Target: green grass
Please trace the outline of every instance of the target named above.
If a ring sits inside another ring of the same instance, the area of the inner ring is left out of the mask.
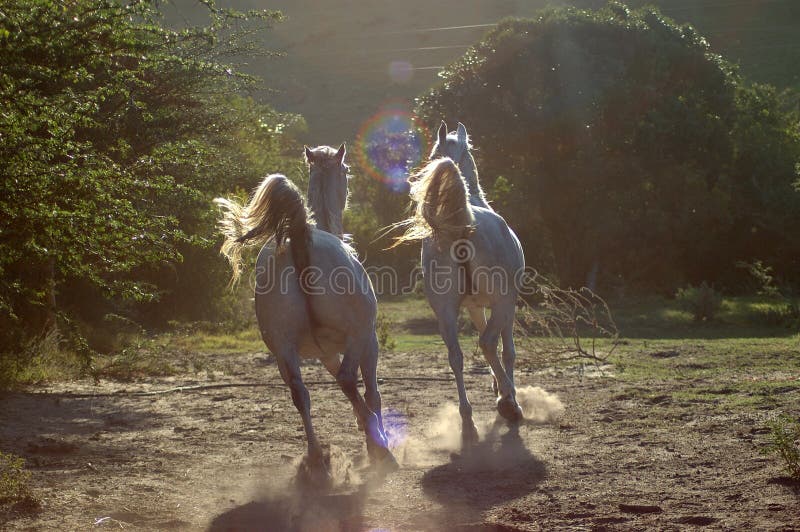
[[[737,394],[717,394],[696,386],[684,394],[687,399],[713,399],[724,404],[744,400],[738,396],[767,397],[772,389],[800,386],[800,364],[800,337],[795,329],[765,324],[762,318],[780,306],[781,302],[757,297],[724,298],[717,319],[699,324],[674,300],[654,297],[614,302],[610,305],[619,329],[621,341],[610,358],[616,377],[630,383],[661,379],[691,382],[697,380],[713,381],[715,386],[733,384]],[[56,338],[44,338],[13,365],[5,364],[0,370],[0,383],[4,387],[72,379],[88,374],[122,381],[214,369],[225,362],[218,355],[248,352],[262,352],[266,349],[255,326],[229,333],[212,328],[185,326],[171,332],[151,337],[142,335],[117,353],[95,357],[92,370],[87,373],[85,363],[71,352],[60,348]],[[434,315],[425,299],[419,295],[381,299],[378,306],[384,320],[389,348],[382,351],[409,352],[428,350],[446,352]],[[555,341],[518,334],[519,366],[534,369],[547,365],[576,364],[543,355],[544,351],[553,347]],[[476,350],[477,338],[464,313],[462,317],[461,341],[468,358]],[[608,339],[598,339],[597,348],[600,353],[608,352],[612,346]]]
[[[166,350],[178,350],[197,351],[203,353],[228,353],[248,351],[262,351],[266,349],[258,331],[256,327],[251,327],[232,333],[227,334],[220,332],[208,332],[200,331],[185,333],[174,333],[163,335],[155,341]]]

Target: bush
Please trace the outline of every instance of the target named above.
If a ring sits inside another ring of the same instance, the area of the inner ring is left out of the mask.
[[[713,287],[703,281],[699,286],[695,287],[690,285],[684,288],[679,289],[676,295],[676,298],[684,308],[692,313],[693,317],[696,322],[704,322],[713,320],[721,306],[722,301],[722,297]]]
[[[14,504],[22,503],[31,506],[37,506],[36,500],[31,493],[29,486],[30,473],[24,469],[24,459],[12,454],[0,452],[0,504],[5,504],[9,503]]]
[[[765,311],[757,315],[757,321],[762,324],[767,326],[774,327],[797,328],[800,323],[800,300],[789,298],[785,298],[785,300],[775,307],[771,307]]]
[[[794,419],[784,414],[779,416],[766,424],[770,430],[769,441],[764,449],[762,450],[763,454],[776,454],[782,458],[785,467],[790,476],[796,479],[800,480],[800,420]]]
[[[379,313],[377,317],[376,329],[379,345],[381,349],[391,351],[396,347],[396,342],[390,333],[390,321],[383,313]]]

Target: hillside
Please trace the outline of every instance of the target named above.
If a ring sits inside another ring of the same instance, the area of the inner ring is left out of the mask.
[[[275,93],[261,95],[282,110],[297,112],[305,116],[309,125],[307,142],[331,144],[354,138],[360,127],[386,103],[412,99],[436,81],[439,67],[452,61],[500,19],[510,16],[530,17],[546,6],[574,5],[578,7],[596,8],[605,4],[604,0],[463,0],[456,9],[446,3],[415,0],[394,3],[363,0],[275,0],[268,3],[255,0],[237,0],[218,3],[243,9],[266,8],[281,10],[288,18],[267,35],[269,48],[285,52],[284,58],[258,60],[246,68],[263,77]],[[715,51],[740,64],[743,74],[752,79],[782,86],[800,86],[800,1],[789,0],[629,0],[631,8],[653,3],[674,20],[692,23],[707,37]],[[190,0],[182,0],[168,7],[168,17],[180,23],[202,15],[202,9]]]

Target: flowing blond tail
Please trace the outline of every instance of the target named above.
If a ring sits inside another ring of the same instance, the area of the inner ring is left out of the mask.
[[[228,260],[232,269],[231,285],[235,285],[241,276],[242,266],[242,253],[245,247],[263,245],[274,237],[278,250],[285,246],[288,237],[291,241],[291,253],[297,270],[302,274],[309,265],[309,250],[310,228],[305,203],[298,189],[283,175],[275,174],[267,177],[257,188],[249,202],[245,206],[233,199],[218,198],[213,201],[222,209],[222,216],[218,224],[219,229],[225,238],[220,251]]]
[[[419,240],[431,236],[436,239],[456,239],[466,236],[475,222],[468,198],[467,186],[456,164],[448,157],[433,160],[410,177],[413,182],[410,193],[412,200],[416,205],[413,216],[402,224],[409,226],[404,234],[397,239],[395,245],[410,241]]]

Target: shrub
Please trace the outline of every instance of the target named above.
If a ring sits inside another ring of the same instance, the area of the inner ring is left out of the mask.
[[[28,483],[30,478],[30,473],[24,469],[24,459],[12,454],[0,452],[0,504],[10,503],[15,504],[22,503],[28,506],[37,506],[36,500],[31,493]]]
[[[693,317],[696,322],[703,322],[713,320],[721,306],[722,301],[722,297],[713,287],[703,282],[697,287],[690,285],[677,291],[676,298],[686,309],[692,313]]]
[[[794,419],[784,413],[766,424],[770,430],[769,441],[764,449],[762,449],[763,454],[776,454],[782,458],[785,467],[790,476],[796,479],[800,480],[800,420]]]
[[[379,345],[382,350],[393,350],[396,346],[396,342],[390,333],[390,320],[384,315],[386,314],[379,313],[377,317],[376,329]]]

